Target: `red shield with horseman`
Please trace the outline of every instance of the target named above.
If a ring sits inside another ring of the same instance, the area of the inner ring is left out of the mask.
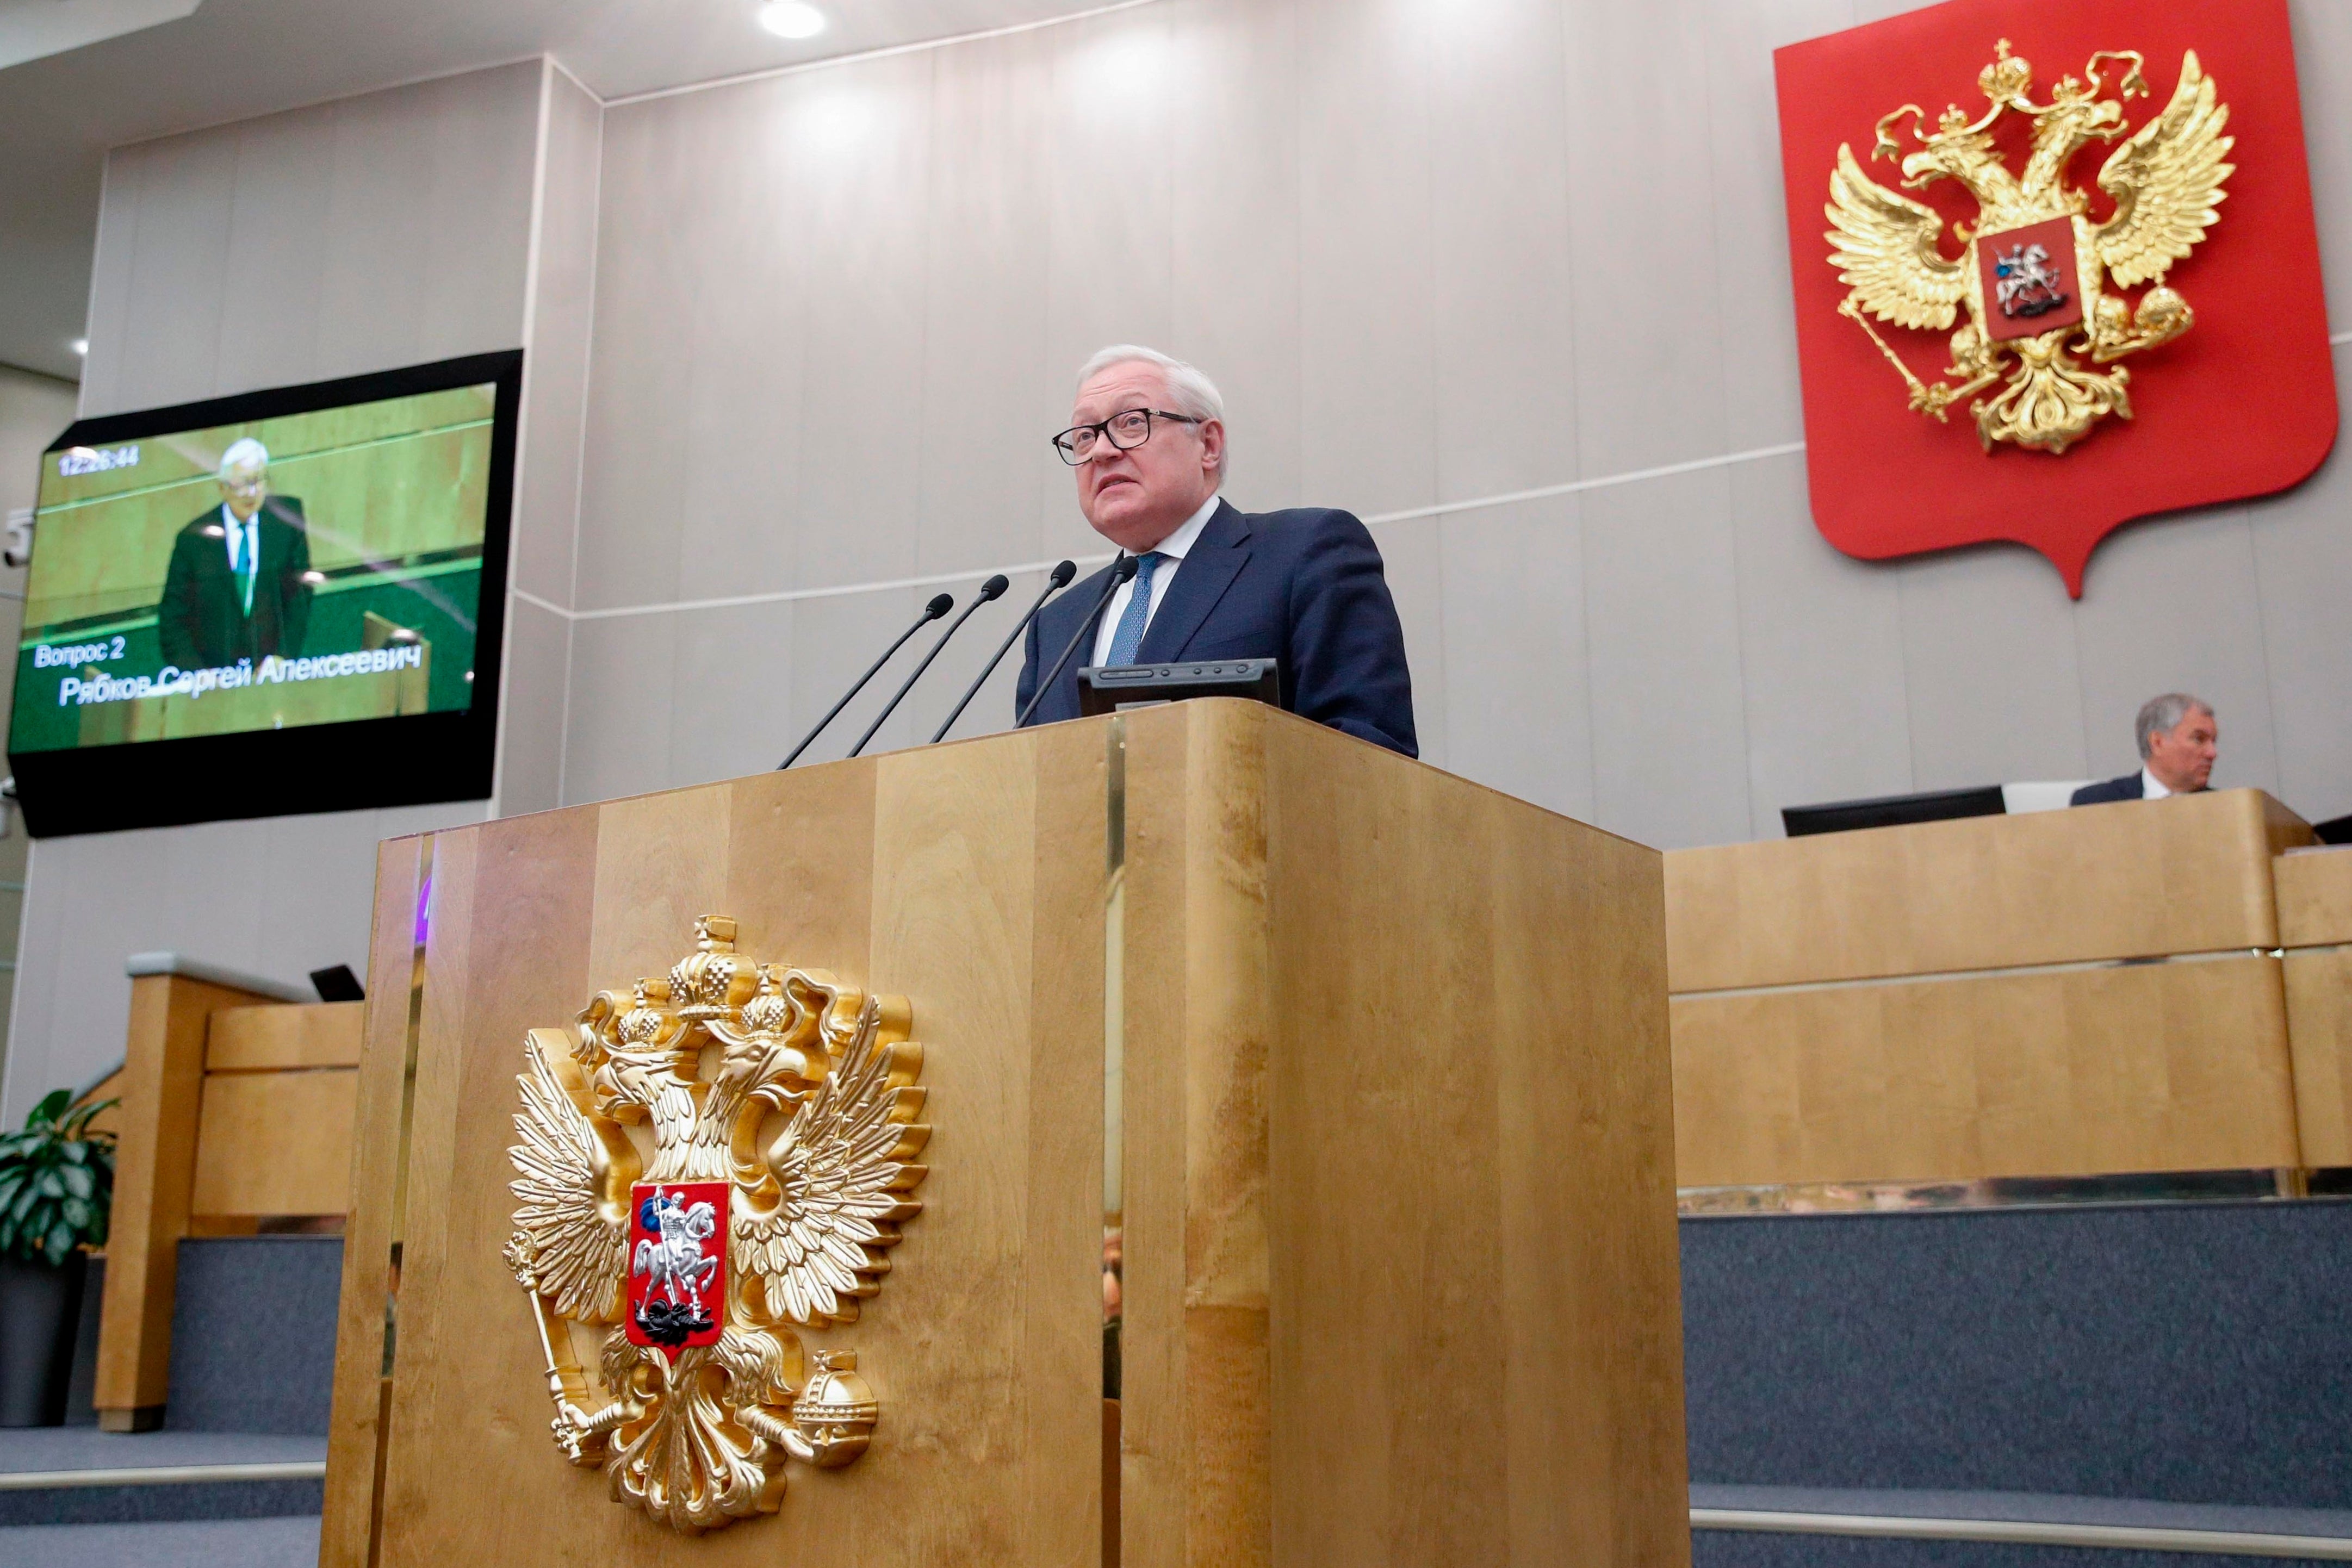
[[[729,1183],[716,1180],[635,1184],[632,1190],[625,1333],[631,1343],[663,1349],[674,1358],[683,1349],[713,1343],[719,1338],[724,1318]]]

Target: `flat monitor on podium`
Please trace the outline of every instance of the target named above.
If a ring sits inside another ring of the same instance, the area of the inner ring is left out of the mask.
[[[1782,809],[1785,832],[1790,837],[2000,814],[2007,810],[2002,787],[1991,785]]]

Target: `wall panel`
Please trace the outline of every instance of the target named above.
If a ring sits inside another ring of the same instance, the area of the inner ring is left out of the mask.
[[[1549,809],[1589,821],[1594,816],[1593,766],[1580,521],[1576,498],[1562,497],[1441,518],[1439,553],[1444,563],[1441,628],[1449,766],[1454,770]],[[1432,674],[1415,661],[1416,706]]]
[[[1746,724],[1747,768],[1754,833],[1769,838],[1780,832],[1780,809],[1788,804],[1907,792],[1913,786],[1911,715],[1906,695],[1901,586],[1894,573],[1843,556],[1820,537],[1811,519],[1803,457],[1796,453],[1748,465],[1731,489]]]
[[[1302,501],[1377,513],[1429,505],[1437,497],[1434,259],[1429,50],[1435,21],[1428,8],[1399,0],[1297,0]],[[1245,157],[1245,149],[1231,145],[1223,157]],[[1530,439],[1549,445],[1551,436],[1537,431]]]

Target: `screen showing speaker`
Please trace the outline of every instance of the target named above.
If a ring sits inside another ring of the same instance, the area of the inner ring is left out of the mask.
[[[490,792],[514,438],[522,356],[510,351],[75,423],[43,455],[7,747],[28,827],[37,836],[231,818],[484,798]]]

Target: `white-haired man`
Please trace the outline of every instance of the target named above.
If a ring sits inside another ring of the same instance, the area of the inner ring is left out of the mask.
[[[1297,714],[1412,757],[1418,751],[1402,634],[1378,549],[1361,521],[1347,512],[1318,507],[1245,515],[1220,497],[1227,451],[1222,397],[1198,369],[1149,348],[1122,344],[1097,352],[1080,371],[1071,425],[1052,439],[1075,475],[1080,509],[1096,530],[1138,560],[1136,577],[1115,591],[1080,648],[1030,715],[1034,724],[1079,715],[1078,666],[1266,657],[1278,659],[1284,706]],[[1049,604],[1030,626],[1015,711],[1026,708],[1040,679],[1092,613],[1113,569],[1108,567]]]
[[[222,503],[186,524],[175,539],[156,614],[163,660],[184,670],[217,667],[274,654],[289,658],[300,653],[307,627],[313,583],[301,503],[295,497],[271,494],[268,479],[268,454],[260,442],[247,436],[232,444],[222,455],[216,476]]]
[[[2186,693],[2167,693],[2146,703],[2137,715],[2135,733],[2144,767],[2137,773],[2082,787],[2072,795],[2069,804],[2078,806],[2156,798],[2206,790],[2218,754],[2218,722],[2210,705]]]

